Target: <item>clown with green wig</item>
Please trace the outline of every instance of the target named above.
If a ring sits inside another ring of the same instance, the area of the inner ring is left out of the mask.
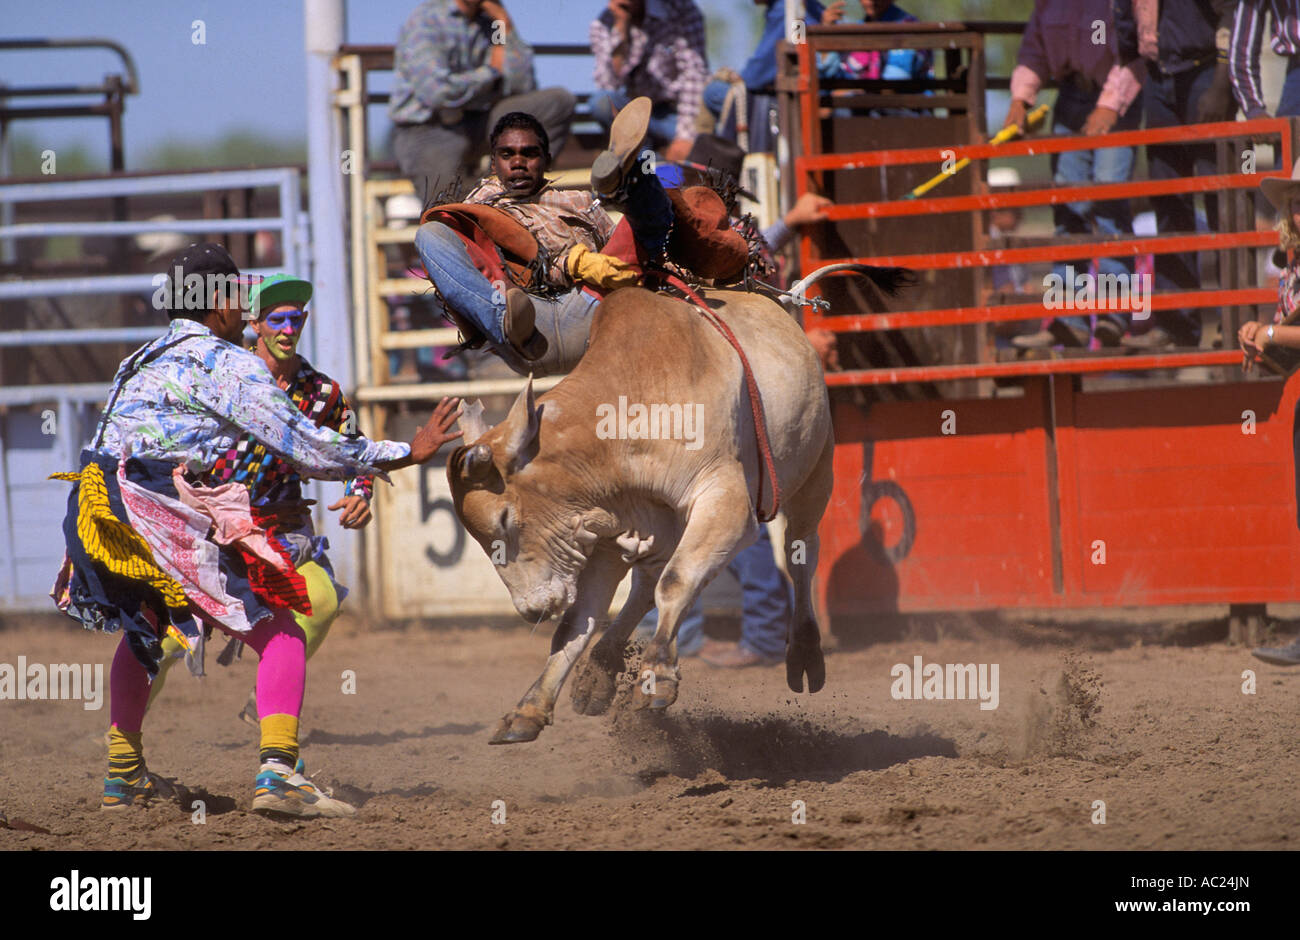
[[[286,551],[307,585],[312,614],[293,613],[306,635],[306,655],[309,660],[323,642],[348,590],[336,581],[327,554],[327,539],[314,533],[310,512],[311,502],[303,499],[301,480],[293,468],[250,435],[245,435],[217,459],[204,482],[210,487],[236,481],[248,488],[254,516]],[[307,307],[312,295],[312,283],[286,274],[275,274],[250,287],[248,311],[256,341],[251,350],[262,360],[278,385],[315,424],[351,438],[360,436],[355,415],[339,384],[311,366],[298,350],[309,315]],[[372,477],[358,476],[345,481],[344,497],[327,508],[339,512],[342,527],[361,530],[371,520]],[[169,637],[163,644],[166,655],[151,690],[150,705],[160,694],[166,672],[183,651],[179,641]],[[250,693],[240,717],[254,726],[258,724],[256,687]]]

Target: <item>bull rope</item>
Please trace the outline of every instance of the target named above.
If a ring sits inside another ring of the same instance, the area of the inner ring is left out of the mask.
[[[759,473],[756,501],[756,515],[759,522],[766,523],[775,518],[781,504],[781,491],[769,442],[764,409],[757,383],[746,355],[734,334],[718,314],[710,309],[699,295],[680,278],[663,271],[663,282],[682,292],[704,319],[712,325],[733,347],[739,355],[745,379],[755,426],[758,446],[773,490],[772,508],[768,514],[763,513],[763,472]]]

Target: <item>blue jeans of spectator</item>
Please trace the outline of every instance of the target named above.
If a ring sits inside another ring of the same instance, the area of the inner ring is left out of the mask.
[[[1277,117],[1293,117],[1300,116],[1300,54],[1288,58],[1287,69],[1280,99],[1276,114]]]
[[[427,222],[420,226],[414,242],[426,269],[444,300],[488,338],[496,354],[517,373],[544,375],[571,367],[582,354],[591,310],[598,300],[578,289],[554,298],[532,297],[537,327],[547,338],[549,349],[543,360],[530,363],[511,348],[504,334],[505,286],[492,284],[473,264],[463,241],[452,229],[439,222]]]
[[[775,149],[771,128],[771,111],[776,100],[773,95],[746,89],[749,153],[769,152]],[[730,83],[715,79],[706,86],[702,98],[705,105],[716,120],[720,118],[726,97],[731,87]],[[734,105],[726,120],[715,126],[715,134],[729,140],[736,141],[738,137],[736,126],[737,110]]]
[[[784,657],[787,630],[793,607],[793,593],[788,582],[775,563],[771,539],[766,525],[761,525],[755,543],[742,551],[729,563],[728,568],[738,579],[742,588],[743,605],[740,646],[750,652],[771,659]],[[702,602],[698,599],[679,625],[677,639],[679,655],[693,655],[704,643]],[[653,629],[657,622],[657,611],[652,609],[640,625],[642,629]]]
[[[678,116],[675,104],[667,102],[657,102],[653,105],[648,128],[648,135],[655,148],[663,148],[677,136]],[[593,119],[608,131],[612,123],[616,111],[627,105],[631,99],[623,91],[601,91],[591,97],[589,105]]]
[[[1134,147],[1113,147],[1101,149],[1063,152],[1052,157],[1054,181],[1057,185],[1127,182],[1132,178],[1136,152]],[[1132,233],[1131,205],[1126,199],[1096,202],[1089,201],[1054,205],[1053,212],[1056,234],[1086,234],[1094,231],[1104,237]],[[1074,136],[1080,135],[1088,116],[1096,106],[1100,91],[1088,93],[1066,80],[1061,86],[1053,114],[1055,135]],[[1098,274],[1126,276],[1133,272],[1133,259],[1098,258]],[[1137,130],[1141,120],[1141,101],[1136,99],[1126,113],[1117,120],[1114,131]],[[1057,318],[1077,332],[1091,333],[1087,316],[1077,314]],[[1126,322],[1121,315],[1098,312],[1098,320],[1109,319],[1123,330]],[[1087,259],[1076,259],[1070,265],[1076,274],[1087,270]],[[1054,264],[1053,272],[1064,280],[1068,279],[1065,262]]]
[[[1144,87],[1146,125],[1149,129],[1195,123],[1198,103],[1213,80],[1215,63],[1211,61],[1204,65],[1173,75],[1167,75],[1154,68]],[[1152,181],[1211,175],[1217,172],[1213,144],[1172,144],[1147,146],[1149,174]],[[1155,291],[1190,291],[1199,288],[1198,258],[1195,252],[1155,255]],[[1152,196],[1158,234],[1194,233],[1197,229],[1193,194]],[[1195,311],[1184,309],[1154,313],[1155,323],[1170,332],[1180,345],[1199,345],[1201,329],[1200,317]],[[1207,193],[1205,199],[1206,217],[1211,232],[1218,229],[1218,199]]]

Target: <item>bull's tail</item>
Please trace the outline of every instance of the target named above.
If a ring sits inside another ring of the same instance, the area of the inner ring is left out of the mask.
[[[802,302],[808,288],[823,277],[836,272],[851,272],[867,276],[886,296],[895,296],[901,288],[913,286],[917,281],[913,270],[905,267],[883,267],[849,262],[826,265],[810,273],[791,287],[788,293],[798,302]]]

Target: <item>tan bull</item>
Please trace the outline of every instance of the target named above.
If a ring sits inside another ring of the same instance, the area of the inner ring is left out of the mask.
[[[532,741],[551,720],[555,702],[568,673],[581,660],[572,695],[579,713],[598,714],[609,708],[628,636],[653,605],[659,607],[658,629],[643,652],[634,691],[637,707],[663,709],[677,696],[676,631],[704,585],[757,536],[755,501],[763,466],[738,353],[691,305],[636,287],[615,291],[597,308],[586,353],[566,379],[535,401],[530,380],[503,422],[487,431],[477,410],[464,418],[465,441],[447,463],[456,514],[490,557],[505,561],[497,567],[519,613],[533,623],[559,615],[549,659],[540,677],[494,731],[492,744]],[[775,302],[754,293],[710,290],[706,298],[734,332],[749,359],[760,391],[787,524],[785,548],[796,596],[786,651],[787,683],[795,692],[821,690],[825,671],[810,584],[818,559],[818,525],[831,494],[833,438],[824,375],[817,356],[794,319]],[[616,589],[631,568],[631,594],[612,624],[608,614]],[[764,480],[764,510],[770,507],[772,484]]]

